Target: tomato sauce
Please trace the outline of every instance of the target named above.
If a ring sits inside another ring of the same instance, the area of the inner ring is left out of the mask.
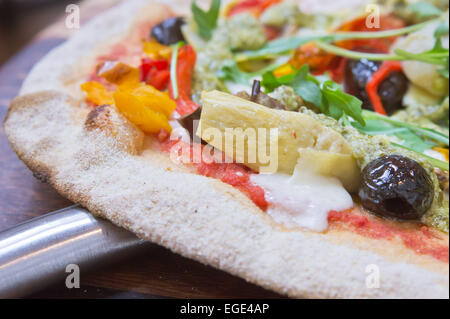
[[[201,159],[198,161],[194,161],[194,152],[198,149],[179,140],[166,139],[160,143],[162,151],[170,152],[171,148],[178,143],[184,143],[184,147],[188,147],[190,155],[190,164],[186,165],[193,165],[199,175],[218,179],[225,183],[235,187],[245,194],[247,196],[260,208],[265,211],[268,207],[268,203],[265,198],[264,190],[259,186],[251,182],[250,177],[254,172],[242,164],[219,162],[211,158],[207,161],[204,160],[205,154],[195,157]],[[203,144],[199,149],[203,154]]]
[[[392,223],[390,223],[360,214],[351,210],[339,212],[333,211],[329,213],[328,219],[331,225],[337,225],[342,224],[348,227],[357,234],[374,239],[388,239],[386,240],[400,239],[404,246],[422,255],[428,255],[438,260],[449,263],[449,246],[448,242],[444,242],[439,233],[423,225],[419,225],[407,228],[398,226]]]

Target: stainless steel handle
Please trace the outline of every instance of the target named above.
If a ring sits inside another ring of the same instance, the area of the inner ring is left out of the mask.
[[[88,211],[76,206],[72,206],[23,223],[15,227],[0,233],[0,298],[15,298],[24,296],[44,288],[58,280],[62,280],[69,274],[65,272],[67,265],[72,264],[78,265],[81,272],[129,257],[146,250],[150,246],[148,242],[138,239],[135,235],[104,220],[93,217]]]

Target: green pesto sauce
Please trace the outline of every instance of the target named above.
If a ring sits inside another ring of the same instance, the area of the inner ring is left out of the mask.
[[[298,110],[300,106],[299,103],[299,98],[295,93],[293,88],[288,86],[282,85],[274,90],[274,91],[268,94],[272,98],[276,99],[285,105],[289,110],[294,111]]]
[[[229,19],[220,19],[218,27],[213,33],[211,40],[196,47],[197,55],[198,55],[193,77],[193,98],[197,103],[200,99],[200,95],[203,90],[219,90],[226,91],[226,87],[218,78],[216,74],[222,68],[224,61],[232,59],[232,50],[253,49],[257,49],[263,46],[267,41],[263,26],[259,20],[247,13],[243,13],[234,16]]]
[[[412,11],[411,6],[413,3],[420,2],[416,0],[377,0],[376,2],[386,7],[388,10],[393,12],[397,16],[401,18],[410,23],[416,23],[421,21],[416,14]],[[435,6],[440,9],[446,11],[449,7],[449,0],[426,0]]]
[[[302,26],[309,25],[312,21],[314,17],[301,12],[297,3],[295,3],[288,1],[284,1],[279,4],[271,6],[261,15],[260,19],[263,24],[275,27],[282,27],[288,24],[291,24],[297,26]]]
[[[448,126],[449,112],[449,100],[448,96],[443,100],[432,96],[423,90],[412,85],[408,92],[403,99],[403,103],[406,107],[405,109],[398,112],[393,115],[393,118],[406,122],[412,123],[435,130],[447,135],[449,134]]]
[[[425,225],[436,228],[446,233],[449,233],[449,202],[440,186],[433,166],[427,161],[420,157],[415,153],[401,148],[397,148],[391,145],[390,140],[386,137],[381,135],[375,136],[369,136],[361,133],[354,128],[350,126],[343,125],[341,122],[322,114],[317,114],[305,107],[301,107],[298,111],[312,117],[319,121],[325,126],[330,128],[338,132],[346,139],[353,149],[353,154],[361,169],[362,169],[371,161],[379,157],[391,154],[399,154],[413,159],[422,165],[428,173],[433,182],[435,195],[431,206],[428,212],[423,216],[422,221]]]
[[[254,50],[259,48],[266,44],[267,40],[262,23],[252,15],[247,13],[243,13],[234,16],[228,19],[224,19],[220,20],[218,28],[214,32],[212,39],[208,45],[212,45],[221,46],[225,49],[232,50]]]

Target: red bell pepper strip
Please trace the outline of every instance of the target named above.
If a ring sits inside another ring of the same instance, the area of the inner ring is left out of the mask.
[[[245,12],[249,12],[255,16],[258,17],[268,8],[273,5],[282,2],[282,0],[242,0],[235,5],[228,11],[227,16],[230,17],[237,14]]]
[[[388,30],[401,28],[405,26],[404,21],[392,15],[382,15],[380,18],[380,23],[379,28],[369,28],[367,25],[367,16],[361,17],[345,23],[339,27],[337,31],[347,32],[351,32],[355,31],[360,32],[370,32]],[[365,39],[349,40],[339,41],[336,45],[350,50],[361,49],[367,50],[371,52],[384,53],[389,52],[389,49],[398,37],[388,37],[390,38],[374,39]]]
[[[191,95],[192,77],[194,68],[196,61],[196,53],[193,48],[189,45],[185,45],[179,49],[177,62],[176,75],[176,81],[178,88],[178,95],[177,99],[174,99],[172,81],[170,81],[169,86],[169,90],[171,98],[175,100],[177,105],[176,110],[180,116],[194,112],[199,106],[191,100]]]
[[[376,112],[383,115],[387,115],[380,98],[378,94],[378,86],[391,72],[400,71],[402,70],[402,66],[400,62],[396,61],[384,61],[380,67],[373,75],[371,79],[367,82],[366,86],[366,90],[375,111]]]
[[[159,90],[164,90],[167,88],[170,77],[169,65],[168,61],[164,59],[158,60],[152,60],[147,58],[143,58],[140,67],[140,81],[145,82]]]
[[[155,69],[152,69],[148,75],[148,76],[146,80],[146,84],[150,85],[157,89],[161,91],[166,90],[170,79],[170,71],[168,70],[163,70],[159,71]]]

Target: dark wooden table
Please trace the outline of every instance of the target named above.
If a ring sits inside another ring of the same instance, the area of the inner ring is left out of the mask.
[[[159,298],[164,297],[187,298],[278,298],[278,295],[246,282],[241,279],[174,254],[164,248],[154,245],[145,255],[90,273],[81,273],[81,289],[66,289],[64,281],[29,297],[38,298]],[[4,230],[27,220],[73,204],[58,194],[49,186],[38,181],[12,151],[1,127],[0,132],[0,231]],[[62,20],[43,32],[21,52],[14,57],[0,69],[0,117],[3,122],[9,103],[17,94],[23,80],[33,65],[52,48],[65,41],[68,34],[62,27]],[[97,2],[87,9],[88,4],[83,7],[86,14],[82,15],[83,22],[110,5],[108,0],[106,5]]]

